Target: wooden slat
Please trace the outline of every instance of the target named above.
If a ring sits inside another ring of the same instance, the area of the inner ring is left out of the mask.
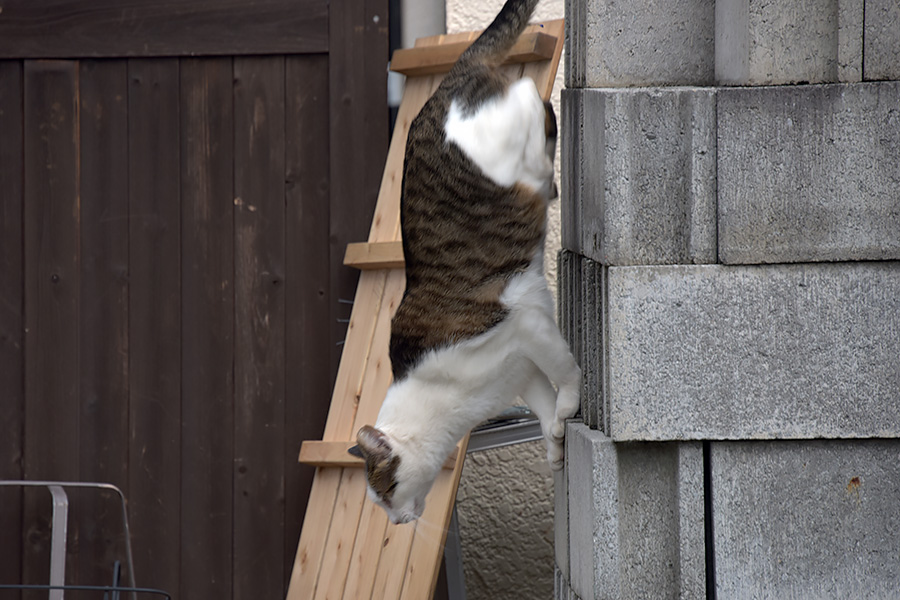
[[[129,431],[128,386],[128,164],[127,75],[127,62],[122,60],[80,62],[81,257],[80,318],[80,436],[79,451],[81,480],[113,483],[127,493]],[[112,581],[114,560],[124,555],[124,533],[120,514],[112,510],[109,496],[95,493],[81,493],[76,516],[80,521],[82,534],[78,539],[78,553],[81,558],[77,581]]]
[[[413,541],[419,522],[400,525],[387,524],[372,588],[372,598],[397,598],[397,590],[402,590],[403,581],[406,575],[406,569]]]
[[[234,58],[235,98],[235,300],[236,306],[234,507],[236,516],[234,526],[234,597],[239,598],[270,598],[282,595],[284,578],[282,557],[284,509],[282,498],[284,471],[284,377],[285,363],[284,314],[284,196],[284,57]]]
[[[179,590],[181,563],[180,559],[181,409],[181,316],[180,311],[181,277],[180,241],[179,80],[178,60],[173,59],[129,60],[128,122],[129,130],[129,310],[129,386],[131,443],[129,453],[129,506],[136,572],[142,580],[166,590]]]
[[[286,195],[285,199],[286,255],[286,369],[285,376],[286,412],[284,457],[286,468],[284,547],[285,574],[289,577],[315,472],[311,466],[291,467],[296,464],[297,449],[304,439],[321,439],[328,410],[328,401],[334,381],[330,363],[331,349],[335,344],[330,321],[332,302],[328,256],[330,245],[327,223],[329,216],[329,142],[328,55],[305,55],[286,57]]]
[[[344,265],[360,269],[402,268],[405,266],[402,244],[399,240],[394,242],[377,242],[355,243],[348,244],[344,259]]]
[[[368,599],[372,597],[372,591],[374,587],[380,553],[379,549],[384,548],[384,543],[388,522],[387,514],[381,507],[371,502],[364,502],[359,525],[359,532],[350,561],[350,565],[342,597],[347,599],[356,598]]]
[[[472,44],[468,41],[438,45],[395,50],[391,60],[391,70],[409,76],[417,76],[444,73],[450,70],[462,53]],[[505,60],[507,64],[543,61],[552,58],[556,45],[556,38],[537,31],[522,34]]]
[[[302,443],[298,462],[319,467],[363,467],[365,463],[362,459],[348,453],[349,448],[354,445],[356,441],[336,441],[330,442],[307,440]],[[456,465],[457,450],[454,450],[442,467],[452,469]]]
[[[332,524],[325,541],[323,554],[324,558],[316,583],[315,594],[307,597],[322,600],[342,597],[354,544],[359,531],[358,526],[361,517],[362,505],[360,495],[365,494],[366,482],[366,474],[364,470],[355,468],[342,469],[340,485],[333,512],[330,516]]]
[[[366,481],[363,473],[357,469],[344,469],[338,497],[338,505],[345,504],[345,513],[341,518],[333,517],[334,523],[339,524],[339,528],[332,526],[323,551],[328,560],[323,564],[316,590],[316,598],[340,597],[345,584],[353,549],[358,531],[358,523],[361,517],[363,504],[366,500]],[[360,395],[361,399],[351,431],[351,435],[364,425],[374,423],[380,406],[391,380],[391,369],[387,351],[390,334],[390,321],[401,299],[405,282],[405,274],[399,270],[391,270],[388,274],[383,297],[371,345],[371,355],[367,365]]]
[[[125,5],[119,0],[54,0],[50,2],[35,2],[31,0],[5,0],[0,18],[0,58],[152,57],[157,56],[278,54],[328,51],[328,0],[186,0],[164,3],[153,0],[131,0]]]
[[[322,439],[328,441],[352,439],[352,427],[361,394],[362,382],[371,352],[371,342],[382,301],[387,275],[385,271],[368,271],[360,274],[360,280],[348,328],[345,347],[332,398],[332,402]]]
[[[549,101],[551,96],[564,44],[560,43],[554,49],[549,61],[525,64],[524,69],[524,75],[531,77],[537,83],[539,92],[545,101]],[[562,40],[564,35],[564,19],[557,19],[543,22],[529,26],[529,30],[539,30],[554,38]],[[557,115],[557,119],[561,119],[561,115]]]
[[[0,403],[0,479],[23,479],[23,464],[18,458],[21,454],[25,421],[24,344],[25,327],[24,300],[23,215],[24,206],[23,189],[23,113],[22,64],[15,61],[0,61],[0,142],[0,221],[0,388],[5,399]],[[0,537],[0,581],[20,581],[22,576],[21,534],[22,530],[22,490],[0,489],[0,530],[10,533]],[[21,594],[10,592],[10,600],[18,600]]]
[[[416,600],[422,598],[432,598],[442,558],[453,507],[468,443],[468,434],[460,443],[456,464],[452,471],[444,471],[440,473],[427,499],[425,509],[416,528],[416,534],[412,544],[402,592],[400,600]]]
[[[411,122],[440,83],[442,76],[435,75],[408,80],[401,105],[399,109],[388,156],[385,166],[378,198],[378,203],[373,217],[368,239],[370,243],[400,241],[400,194],[402,183],[403,163],[404,151]]]
[[[233,516],[232,478],[234,447],[234,289],[233,175],[234,154],[233,139],[232,60],[228,58],[182,59],[181,64],[181,114],[182,318],[182,444],[181,517],[182,563],[191,566],[182,572],[180,594],[182,598],[220,597],[232,597],[232,528]]]
[[[300,539],[295,557],[287,596],[287,600],[308,600],[314,592],[316,583],[323,558],[323,545],[332,524],[332,515],[343,470],[335,468],[319,468],[316,472],[311,491]]]
[[[330,232],[332,246],[329,255],[331,271],[334,275],[331,288],[332,302],[332,347],[333,373],[337,373],[342,347],[337,345],[347,336],[346,320],[350,314],[349,306],[339,301],[353,299],[359,278],[358,273],[341,265],[346,244],[364,239],[375,206],[379,183],[388,146],[388,114],[383,103],[371,102],[365,90],[386,89],[388,50],[388,0],[342,0],[330,3],[329,22],[330,47],[329,60],[330,179],[331,183]]]
[[[69,61],[27,61],[24,66],[24,98],[25,288],[25,384],[24,475],[32,479],[78,479],[78,429],[72,425],[78,422],[78,374],[79,212],[78,167],[78,84],[77,63]],[[23,553],[24,579],[29,582],[48,581],[50,568],[42,558],[49,548],[49,507],[46,501],[46,489],[26,492],[25,521],[32,527],[27,536],[33,543],[25,545]],[[70,554],[66,570],[78,571]],[[78,536],[77,526],[69,533]]]
[[[324,441],[350,440],[352,425],[360,397],[364,370],[370,356],[371,343],[386,281],[386,273],[382,271],[370,271],[361,273],[353,311],[348,329],[346,347],[341,362],[323,437]],[[323,559],[324,545],[331,527],[331,519],[322,517],[330,514],[335,504],[342,476],[342,469],[318,469],[314,481],[295,558],[288,594],[289,600],[307,600],[314,593]]]

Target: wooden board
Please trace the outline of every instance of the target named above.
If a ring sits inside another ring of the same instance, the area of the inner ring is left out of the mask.
[[[281,547],[284,512],[282,484],[284,431],[284,317],[285,313],[284,252],[284,57],[240,57],[234,59],[235,103],[235,331],[237,352],[235,358],[235,409],[234,508],[242,516],[234,521],[234,598],[274,598],[283,593],[284,567],[281,562],[260,560],[266,548]]]
[[[228,58],[181,60],[181,145],[182,331],[182,461],[182,469],[194,475],[183,479],[181,491],[182,562],[193,567],[182,571],[179,597],[198,598],[208,594],[223,598],[232,597],[232,562],[231,528],[234,517],[232,493],[234,442],[234,320],[233,141],[232,61]]]
[[[78,472],[78,434],[71,424],[78,421],[78,233],[79,229],[78,190],[77,106],[78,68],[74,61],[27,62],[24,67],[24,103],[25,319],[25,382],[24,475],[36,479],[56,479]],[[49,506],[35,502],[45,491],[34,489],[25,492],[24,522],[39,524],[27,533],[36,542],[23,548],[23,578],[28,581],[49,581],[49,566],[43,558],[49,547]],[[67,563],[67,571],[77,571],[77,565],[71,558]],[[70,535],[78,536],[77,524],[73,523]],[[48,347],[55,348],[55,355],[41,351]]]
[[[163,3],[153,0],[61,0],[40,3],[33,0],[4,0],[0,14],[0,58],[25,58],[140,57],[188,55],[233,55],[328,52],[328,0],[185,0]]]
[[[172,518],[166,507],[181,505],[181,343],[180,169],[179,152],[171,149],[171,140],[178,138],[179,118],[179,65],[177,59],[128,60],[129,189],[129,405],[130,433],[128,494],[135,569],[142,579],[166,590],[179,589],[181,563],[179,553],[171,551],[180,544],[180,517]]]
[[[321,442],[304,443],[299,460],[318,466],[290,580],[287,600],[393,598],[428,600],[433,596],[468,439],[463,439],[453,457],[439,475],[427,499],[425,514],[415,523],[397,526],[389,524],[383,510],[368,501],[362,463],[345,453],[360,426],[374,422],[391,379],[387,349],[390,333],[390,320],[401,299],[405,283],[400,238],[399,208],[404,148],[410,123],[443,77],[436,69],[458,54],[477,36],[476,32],[419,39],[415,49],[401,55],[414,74],[408,78],[385,168],[367,243],[350,245],[344,263],[362,269],[328,418]],[[525,37],[535,62],[510,64],[503,69],[511,77],[531,76],[545,98],[549,98],[562,49],[563,21],[553,21],[529,26]],[[416,70],[418,62],[427,67]]]
[[[471,41],[463,41],[422,48],[400,49],[394,52],[391,62],[391,70],[409,76],[416,76],[447,73],[463,52],[471,45]],[[556,49],[556,38],[538,31],[533,31],[522,35],[505,59],[505,64],[512,64],[551,60]]]
[[[0,131],[4,132],[0,139],[0,187],[7,201],[0,203],[0,303],[0,389],[4,390],[4,401],[0,402],[0,457],[21,456],[25,423],[24,353],[24,323],[23,214],[24,207],[22,174],[23,165],[22,64],[14,61],[0,61]],[[10,534],[0,537],[0,581],[18,581],[21,576],[22,556],[17,547],[22,537],[22,491],[7,488],[0,490],[0,531],[6,531]],[[14,480],[23,479],[23,466],[19,460],[1,460],[0,465],[0,478]],[[10,599],[17,600],[21,594],[10,592]]]
[[[388,269],[405,267],[402,244],[399,240],[391,242],[354,243],[348,244],[344,259],[344,265],[360,269]]]
[[[80,62],[79,75],[80,97],[81,258],[79,356],[81,411],[79,425],[79,471],[82,481],[109,482],[127,491],[129,430],[128,411],[121,408],[128,395],[128,157],[122,149],[127,147],[127,65],[125,60],[87,61]],[[79,570],[77,581],[113,580],[112,564],[124,545],[120,515],[108,510],[108,503],[101,494],[82,494],[76,515],[85,533],[78,538]]]
[[[283,454],[287,473],[294,473],[297,477],[285,477],[285,498],[286,508],[282,560],[285,577],[283,586],[287,585],[304,516],[302,508],[307,502],[315,473],[315,467],[295,465],[297,447],[306,439],[321,439],[329,405],[323,400],[329,397],[334,379],[331,369],[330,349],[337,346],[332,336],[331,309],[338,300],[331,295],[329,251],[331,241],[327,224],[329,217],[329,153],[319,148],[329,137],[328,55],[323,55],[286,56],[285,72],[285,154],[287,179],[285,193],[286,262],[285,349],[285,408],[286,424]]]

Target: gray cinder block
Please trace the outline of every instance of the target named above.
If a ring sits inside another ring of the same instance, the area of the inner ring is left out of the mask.
[[[556,568],[554,574],[554,600],[581,600],[570,587],[567,579],[562,571],[558,568]]]
[[[563,246],[606,265],[711,263],[716,261],[716,103],[714,90],[706,88],[570,89],[565,95],[565,106],[581,119],[579,124],[564,118],[564,128],[574,129],[569,139],[581,143],[576,156],[563,170],[571,171],[567,180]]]
[[[569,571],[568,551],[569,547],[569,528],[567,474],[565,470],[553,471],[554,485],[554,546],[556,566],[566,581],[568,581]]]
[[[897,598],[900,573],[900,440],[712,442],[710,452],[716,590],[718,598]]]
[[[566,250],[561,250],[558,256],[559,296],[559,320],[561,331],[582,370],[581,420],[593,429],[601,428],[602,412],[602,351],[603,347],[602,312],[603,269],[600,264]]]
[[[703,598],[705,591],[703,459],[701,443],[644,443],[616,444],[604,435],[581,424],[571,423],[567,429],[570,542],[570,587],[580,598]]]
[[[862,59],[863,24],[863,0],[718,0],[715,12],[715,73],[717,83],[728,85],[759,85],[848,81],[859,81]]]
[[[672,85],[709,85],[713,83],[715,59],[715,0],[650,0],[643,2],[633,2],[566,0],[567,26],[567,87],[606,87]]]
[[[582,154],[584,121],[582,112],[583,98],[582,92],[563,88],[561,92],[561,164],[560,185],[561,239],[562,247],[581,254],[581,223],[580,214],[582,202],[582,192],[581,175],[584,170],[582,163]]]
[[[719,261],[730,264],[900,259],[900,82],[872,83],[725,89],[718,91],[718,141]]]
[[[864,79],[869,80],[900,80],[900,4],[895,0],[866,0],[865,4],[864,65]]]
[[[608,271],[608,381],[606,386],[611,438],[625,440],[900,437],[900,262],[834,263],[731,267],[718,265],[693,266],[611,267]]]

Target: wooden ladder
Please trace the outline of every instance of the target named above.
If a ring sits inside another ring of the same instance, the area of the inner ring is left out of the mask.
[[[388,352],[391,319],[401,299],[405,284],[399,214],[401,181],[405,145],[410,123],[462,52],[480,31],[418,39],[415,48],[395,51],[390,68],[408,76],[389,151],[368,242],[348,245],[344,264],[362,269],[322,442],[303,442],[299,462],[317,466],[287,595],[288,600],[342,599],[430,600],[433,595],[469,437],[462,440],[428,494],[425,512],[418,522],[397,526],[390,524],[383,510],[367,500],[363,462],[346,453],[361,426],[374,423],[392,376]],[[562,51],[563,20],[531,24],[513,49],[504,68],[512,80],[526,75],[534,79],[544,99],[549,99]]]

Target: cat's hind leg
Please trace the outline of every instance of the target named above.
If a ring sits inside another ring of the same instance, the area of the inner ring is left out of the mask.
[[[554,320],[544,310],[534,309],[529,312],[526,326],[522,329],[524,353],[557,387],[554,418],[550,428],[550,434],[555,439],[561,441],[565,434],[565,421],[576,414],[580,406],[581,370],[573,357]]]
[[[548,462],[553,470],[560,470],[564,464],[564,450],[562,438],[553,434],[554,426],[556,422],[556,391],[546,376],[537,366],[532,364],[532,369],[521,395],[523,401],[539,419],[546,444]]]

